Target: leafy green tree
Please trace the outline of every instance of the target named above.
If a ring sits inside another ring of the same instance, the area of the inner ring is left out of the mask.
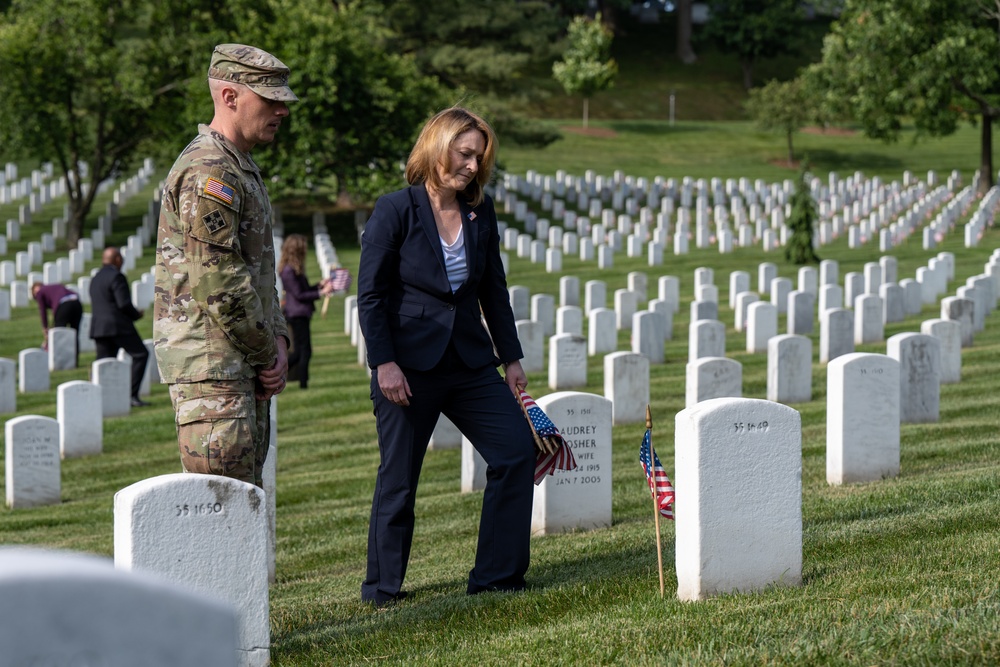
[[[678,0],[676,4],[676,54],[679,60],[685,64],[693,64],[698,60],[692,46],[692,0]]]
[[[759,128],[769,131],[779,131],[785,133],[787,144],[787,160],[789,164],[794,163],[793,135],[813,119],[815,115],[810,107],[810,100],[805,91],[805,85],[801,79],[780,82],[773,79],[764,86],[751,89],[749,96],[744,106]]]
[[[589,98],[596,93],[612,87],[617,71],[617,64],[610,56],[610,48],[613,36],[611,32],[601,24],[601,18],[599,14],[594,20],[581,15],[573,19],[569,26],[567,40],[567,46],[562,60],[553,64],[553,76],[563,87],[568,94],[579,94],[583,96],[583,126],[587,128],[589,117]]]
[[[73,246],[82,234],[84,221],[92,207],[98,182],[121,173],[136,155],[176,128],[192,52],[205,51],[199,45],[213,36],[205,31],[200,36],[177,39],[181,14],[189,22],[198,3],[173,2],[156,5],[139,0],[15,0],[0,25],[0,115],[0,142],[12,155],[53,160],[69,179],[70,218],[67,222],[67,241]],[[85,161],[90,188],[84,188],[81,170]]]
[[[450,88],[472,90],[484,95],[507,95],[520,93],[522,79],[527,69],[550,61],[556,54],[554,46],[567,21],[549,4],[541,0],[478,0],[473,6],[463,0],[436,0],[432,2],[414,2],[410,0],[366,0],[366,4],[373,7],[384,6],[384,17],[395,34],[392,46],[395,51],[412,55],[421,71],[438,78]]]
[[[268,0],[256,3],[262,13],[237,26],[242,36],[279,57],[291,69],[289,84],[301,100],[291,104],[291,114],[271,147],[254,151],[266,173],[272,178],[272,191],[279,195],[291,189],[332,189],[343,204],[367,200],[403,182],[400,163],[406,160],[417,132],[425,120],[450,102],[436,79],[421,73],[412,57],[392,52],[394,34],[379,16],[378,7],[355,2],[336,4],[323,0]]]
[[[796,35],[800,25],[801,12],[799,0],[716,0],[710,3],[710,17],[702,32],[703,39],[713,42],[722,52],[737,55],[741,66],[744,86],[749,91],[753,86],[753,67],[761,59],[794,52]]]
[[[436,78],[450,91],[451,99],[475,108],[492,122],[502,140],[530,146],[543,147],[560,137],[559,133],[539,122],[525,117],[513,110],[515,106],[535,94],[524,82],[526,74],[548,64],[556,56],[555,43],[567,23],[562,14],[573,4],[586,4],[587,0],[561,0],[554,11],[553,3],[536,0],[482,0],[471,10],[467,2],[452,0],[418,3],[411,0],[364,0],[367,6],[381,8],[384,19],[394,34],[391,44],[392,50],[412,57],[420,73]],[[625,0],[606,0],[619,4]]]
[[[808,163],[804,162],[801,168],[795,191],[791,198],[791,213],[786,223],[791,231],[786,243],[785,254],[786,259],[798,265],[820,262],[813,246],[813,225],[818,216],[816,203],[812,197],[808,183]]]
[[[944,136],[953,133],[962,121],[981,125],[980,192],[985,192],[993,183],[992,148],[992,126],[1000,116],[1000,46],[997,8],[988,11],[986,3],[919,0],[847,0],[842,14],[825,39],[822,62],[811,67],[807,73],[825,93],[823,103],[830,113],[855,117],[867,136],[890,142],[898,140],[904,122],[913,122],[919,136]]]

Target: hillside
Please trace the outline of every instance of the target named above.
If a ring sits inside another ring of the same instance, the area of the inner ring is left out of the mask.
[[[597,95],[590,102],[590,118],[597,120],[668,120],[670,94],[675,93],[675,120],[715,121],[745,119],[742,107],[746,94],[741,82],[741,70],[736,57],[721,53],[709,44],[699,42],[696,25],[694,47],[699,60],[691,65],[683,65],[675,56],[675,27],[672,15],[665,15],[662,23],[654,25],[640,23],[626,14],[620,19],[612,50],[619,67],[619,75],[613,88]],[[538,99],[531,103],[522,103],[519,108],[527,115],[538,118],[575,118],[582,114],[581,98],[566,95],[552,77],[550,65],[536,69],[525,82],[524,92],[537,91]],[[802,21],[797,54],[761,61],[755,69],[755,83],[762,84],[773,78],[784,79],[794,77],[799,68],[820,58],[822,38],[830,26],[827,20]]]

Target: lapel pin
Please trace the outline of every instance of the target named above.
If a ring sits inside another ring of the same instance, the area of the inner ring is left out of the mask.
[[[467,216],[470,221],[474,221],[476,218],[477,217],[475,212],[470,212]]]

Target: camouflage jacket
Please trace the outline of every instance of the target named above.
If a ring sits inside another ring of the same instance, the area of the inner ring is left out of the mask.
[[[169,383],[252,378],[277,360],[276,336],[288,337],[276,290],[274,248],[271,205],[257,165],[220,133],[205,125],[199,125],[199,134],[182,152],[169,172],[163,191],[156,254],[153,336],[156,358],[162,380]]]

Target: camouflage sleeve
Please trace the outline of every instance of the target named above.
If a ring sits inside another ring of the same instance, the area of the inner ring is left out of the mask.
[[[208,170],[193,172],[189,178],[195,181],[182,189],[182,220],[188,230],[186,254],[192,295],[202,309],[223,331],[233,346],[243,354],[249,364],[255,367],[267,367],[277,358],[274,330],[265,319],[261,297],[254,288],[251,273],[241,253],[239,229],[241,208],[244,194],[237,179],[218,167]]]

